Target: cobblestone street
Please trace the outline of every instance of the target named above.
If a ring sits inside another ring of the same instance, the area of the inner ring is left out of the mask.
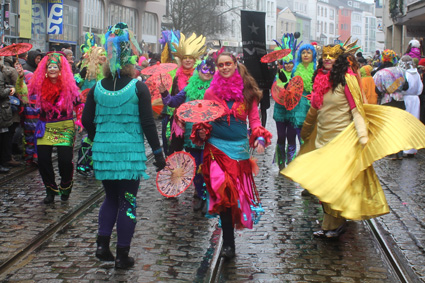
[[[138,196],[137,223],[130,253],[136,260],[135,267],[129,270],[115,270],[113,264],[98,261],[95,255],[98,210],[103,199],[101,184],[93,178],[76,175],[74,188],[69,202],[64,203],[57,199],[53,205],[43,205],[44,189],[37,170],[13,180],[1,186],[0,229],[0,261],[1,265],[0,282],[208,282],[217,263],[218,267],[216,282],[400,282],[396,274],[367,223],[350,221],[346,232],[336,242],[313,238],[312,232],[319,229],[322,215],[321,205],[314,196],[301,197],[302,188],[278,174],[277,164],[272,164],[274,149],[271,145],[264,155],[257,155],[260,173],[256,180],[265,213],[253,230],[236,231],[236,259],[226,262],[216,262],[221,243],[217,219],[208,219],[192,209],[192,187],[176,199],[166,199],[156,191],[154,167],[149,160],[148,168],[149,180],[142,181]],[[392,212],[375,220],[387,235],[395,254],[399,256],[415,282],[424,281],[424,204],[423,177],[425,157],[423,149],[415,158],[398,161],[383,159],[374,165],[383,186]],[[72,221],[65,226],[55,227],[58,232],[49,238],[48,232],[59,222],[73,214]],[[26,256],[9,264],[8,260],[24,250]],[[275,135],[275,127],[270,108],[268,127]],[[112,241],[114,250],[117,236],[114,232]],[[47,241],[37,242],[41,236],[46,236]]]

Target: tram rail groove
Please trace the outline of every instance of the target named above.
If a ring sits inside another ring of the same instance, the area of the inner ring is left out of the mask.
[[[375,238],[379,244],[380,248],[386,257],[389,263],[400,281],[400,282],[405,283],[422,282],[409,266],[406,266],[406,261],[402,259],[403,255],[402,255],[395,249],[391,249],[396,245],[391,237],[382,227],[379,222],[374,219],[364,221],[370,229],[372,234]]]
[[[391,240],[391,236],[387,233],[375,219],[370,219],[363,222],[369,227],[371,233],[379,245],[379,247],[385,256],[387,261],[394,271],[397,277],[401,283],[411,283],[422,282],[414,273],[405,263],[401,258],[403,256],[392,250],[390,246],[396,246]],[[221,252],[222,246],[221,240],[218,246],[218,250],[217,255],[212,261],[212,265],[208,280],[209,283],[218,283],[225,259],[219,256]],[[220,234],[220,239],[222,238]]]
[[[15,269],[20,267],[19,263],[23,261],[28,255],[47,241],[59,231],[68,225],[72,221],[80,215],[92,205],[101,199],[104,194],[103,188],[99,188],[99,189],[69,213],[64,216],[56,223],[48,227],[36,237],[26,246],[21,249],[0,265],[0,277],[7,277],[8,274]],[[37,170],[37,167],[27,167],[6,176],[0,180],[0,187],[17,178],[23,176]],[[150,162],[154,157],[153,152],[147,155],[147,162]],[[53,156],[53,161],[57,160],[57,156]],[[78,147],[74,152],[78,152]]]

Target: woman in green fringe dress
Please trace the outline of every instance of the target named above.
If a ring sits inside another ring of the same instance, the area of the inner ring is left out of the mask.
[[[105,199],[99,211],[99,224],[96,255],[102,261],[115,261],[115,268],[127,269],[134,265],[134,259],[128,255],[136,223],[136,199],[141,176],[147,178],[145,163],[147,159],[145,154],[144,139],[145,135],[155,157],[154,165],[160,170],[166,166],[152,113],[151,98],[148,88],[144,83],[132,78],[137,57],[132,50],[141,50],[125,23],[119,23],[109,29],[105,36],[109,62],[105,65],[104,72],[105,78],[97,83],[88,94],[82,120],[88,134],[88,138],[93,141],[93,166],[96,179],[102,180],[106,195]],[[117,233],[116,260],[112,254],[109,247],[110,239],[115,222],[117,226]]]

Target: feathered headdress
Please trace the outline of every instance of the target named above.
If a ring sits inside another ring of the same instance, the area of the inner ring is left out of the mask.
[[[173,43],[174,43],[178,45],[180,38],[180,31],[166,30],[162,32],[162,37],[159,41],[163,50],[161,54],[161,63],[168,63],[173,61],[174,59],[172,52],[177,52],[172,44]]]
[[[295,38],[294,34],[290,33],[285,33],[287,34],[284,34],[281,40],[281,42],[276,41],[278,40],[273,40],[276,42],[277,46],[274,50],[288,49],[291,49],[291,53],[281,59],[285,63],[289,63],[292,62],[293,64],[296,56],[296,52],[302,43],[302,40],[297,46],[297,38]]]
[[[342,46],[345,50],[344,54],[345,53],[350,53],[354,55],[361,47],[359,46],[357,46],[358,39],[351,43],[348,42],[351,40],[351,35],[344,43]]]
[[[88,33],[88,31],[85,35],[85,39],[83,44],[81,46],[80,44],[80,49],[83,54],[89,51],[91,48],[92,47],[96,45],[95,39],[95,35],[92,33]]]
[[[182,33],[180,33],[180,40],[178,45],[174,43],[172,43],[176,51],[172,53],[174,54],[173,55],[180,58],[181,59],[185,56],[190,56],[196,59],[197,59],[202,55],[204,54],[206,49],[205,42],[206,38],[202,35],[201,34],[198,38],[194,32],[190,37],[186,39],[185,35]]]
[[[137,56],[142,52],[137,42],[134,37],[133,33],[129,30],[127,24],[121,22],[109,28],[105,35],[105,41],[106,39],[105,48],[107,51],[108,60],[109,60],[110,70],[113,77],[117,74],[120,78],[120,71],[124,65],[131,64],[137,64]]]

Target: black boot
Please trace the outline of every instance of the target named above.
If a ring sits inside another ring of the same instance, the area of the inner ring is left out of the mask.
[[[102,236],[98,235],[96,243],[97,243],[96,257],[102,261],[114,261],[115,259],[112,253],[111,253],[109,245],[110,245],[110,236]]]
[[[128,256],[130,248],[129,246],[127,247],[123,247],[117,246],[116,252],[115,268],[120,269],[126,269],[130,268],[134,266],[134,258]]]
[[[61,183],[59,187],[60,194],[61,196],[61,200],[63,201],[67,201],[69,198],[70,194],[72,190],[73,185],[73,181],[71,181],[68,186],[65,185]]]
[[[46,194],[48,195],[44,198],[43,203],[46,204],[50,204],[54,202],[55,195],[53,194]]]
[[[55,195],[58,194],[58,189],[56,188],[56,184],[55,186],[51,186],[45,185],[46,191],[46,196],[43,201],[45,205],[46,204],[50,204],[54,202]]]

